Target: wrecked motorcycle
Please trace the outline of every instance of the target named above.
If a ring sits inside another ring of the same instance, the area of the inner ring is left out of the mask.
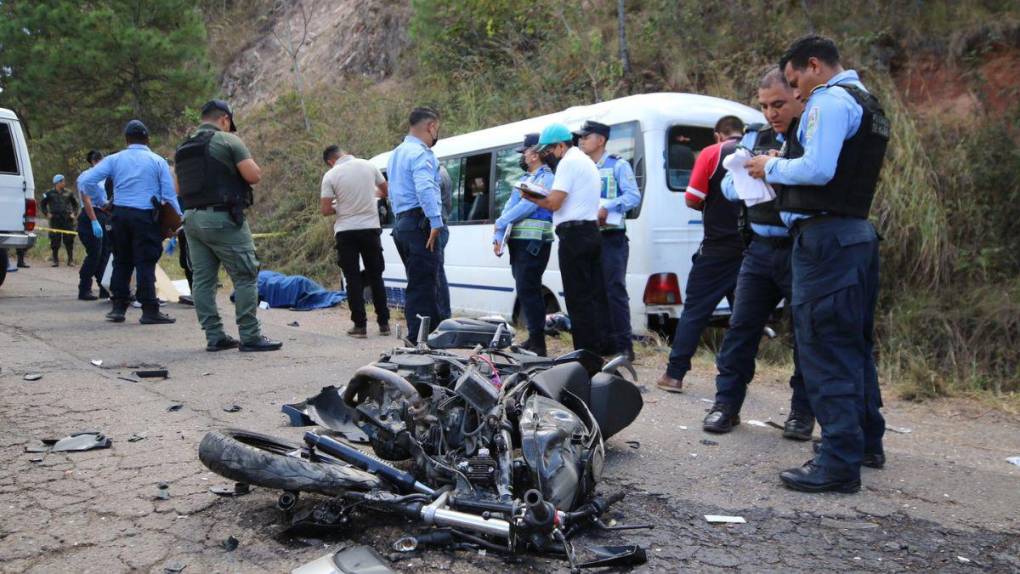
[[[393,547],[406,552],[423,545],[468,546],[513,553],[531,551],[564,555],[575,569],[578,565],[569,537],[588,526],[608,528],[599,518],[624,495],[597,496],[594,491],[602,473],[605,455],[603,441],[632,423],[643,406],[639,388],[620,374],[623,369],[635,374],[624,357],[608,361],[582,350],[554,358],[542,358],[513,346],[513,329],[501,320],[448,319],[417,346],[400,347],[356,371],[343,388],[328,387],[312,401],[283,407],[291,416],[338,431],[340,436],[368,441],[372,455],[325,431],[304,433],[304,445],[242,430],[213,431],[204,436],[199,451],[200,460],[215,473],[236,481],[285,491],[279,507],[292,508],[300,491],[336,497],[328,520],[342,524],[354,507],[401,515],[439,528],[429,534],[402,538]],[[472,349],[469,354],[455,354],[453,349]],[[428,332],[427,317],[422,323],[423,334]]]

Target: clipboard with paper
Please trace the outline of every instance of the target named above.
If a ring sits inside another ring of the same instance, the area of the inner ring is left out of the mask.
[[[546,198],[549,194],[549,190],[537,183],[525,181],[522,181],[515,184],[514,186],[520,193],[539,198]]]
[[[773,200],[776,196],[772,187],[766,181],[750,176],[744,166],[746,162],[752,158],[751,154],[746,148],[738,147],[736,151],[725,158],[722,163],[723,167],[732,174],[734,188],[738,196],[748,207]]]
[[[507,246],[507,242],[510,237],[513,228],[513,224],[511,224],[506,226],[504,232],[498,245],[498,252],[495,254],[500,258],[506,250]]]

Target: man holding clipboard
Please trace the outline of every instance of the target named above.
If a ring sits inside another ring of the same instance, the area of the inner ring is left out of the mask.
[[[556,174],[548,194],[530,193],[526,188],[522,188],[524,198],[552,212],[556,234],[559,238],[558,257],[562,281],[575,349],[586,349],[600,355],[606,351],[604,325],[608,307],[603,281],[601,258],[602,240],[597,223],[601,185],[601,179],[597,168],[592,160],[572,144],[573,135],[565,125],[556,123],[546,127],[540,134],[538,152],[542,160]]]
[[[510,262],[522,315],[528,330],[529,338],[521,347],[532,351],[541,356],[546,356],[545,333],[545,304],[542,289],[542,277],[550,257],[553,238],[553,212],[530,201],[522,201],[520,186],[528,187],[533,186],[537,190],[548,190],[553,186],[554,174],[540,159],[536,150],[540,135],[535,133],[526,135],[523,144],[516,149],[521,155],[520,166],[524,171],[495,224],[494,251],[497,256],[502,256],[504,250],[509,249]]]

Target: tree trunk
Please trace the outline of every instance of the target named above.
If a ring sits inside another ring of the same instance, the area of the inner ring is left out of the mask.
[[[625,85],[631,86],[631,68],[627,41],[626,37],[625,0],[618,0],[617,5],[618,27],[620,58],[624,76]]]

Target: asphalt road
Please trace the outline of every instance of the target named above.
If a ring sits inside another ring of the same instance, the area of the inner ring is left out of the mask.
[[[345,383],[350,373],[396,343],[394,339],[351,340],[342,334],[350,325],[346,308],[318,312],[260,311],[266,334],[286,342],[281,353],[207,353],[192,308],[173,304],[165,308],[179,320],[174,326],[138,325],[139,310],[130,310],[126,324],[103,322],[106,305],[75,300],[76,270],[33,267],[10,276],[0,291],[0,452],[7,462],[0,466],[0,572],[164,572],[166,567],[185,566],[185,574],[209,572],[286,572],[341,546],[367,542],[388,557],[390,544],[413,525],[368,514],[355,515],[354,524],[323,538],[283,537],[288,520],[275,507],[277,494],[260,488],[241,498],[220,498],[208,492],[210,486],[228,484],[199,464],[196,447],[208,429],[238,427],[298,439],[302,430],[286,427],[279,405],[312,396],[324,385]],[[855,495],[806,495],[781,488],[776,474],[809,458],[809,445],[783,440],[776,429],[748,424],[748,420],[783,422],[787,397],[781,373],[766,371],[755,383],[742,416],[745,422],[728,436],[707,436],[699,428],[711,395],[711,364],[700,362],[688,378],[689,390],[681,396],[659,392],[652,383],[665,359],[661,353],[644,357],[639,364],[647,405],[636,423],[607,443],[609,457],[603,489],[628,492],[613,518],[620,524],[655,523],[655,530],[586,536],[577,546],[631,541],[647,548],[650,561],[635,572],[756,572],[861,571],[1020,572],[1020,468],[1005,461],[1020,454],[1020,421],[979,404],[952,399],[918,405],[887,399],[887,423],[904,432],[887,434],[888,465],[884,470],[865,470],[862,491]],[[392,567],[401,572],[565,572],[561,561],[530,557],[510,564],[490,553],[436,551],[395,557]],[[24,447],[83,430],[101,430],[114,440],[110,449],[70,454],[30,454]],[[168,367],[170,379],[130,381],[135,364]],[[704,514],[740,515],[748,524],[715,527],[705,522]],[[156,499],[158,483],[169,484],[169,500]],[[240,540],[236,550],[226,551],[221,544],[230,535]],[[316,504],[316,496],[304,496],[299,509]],[[229,318],[233,311],[224,298],[221,308]],[[29,373],[42,374],[38,381],[23,380]],[[229,414],[223,408],[235,404],[242,410]]]

